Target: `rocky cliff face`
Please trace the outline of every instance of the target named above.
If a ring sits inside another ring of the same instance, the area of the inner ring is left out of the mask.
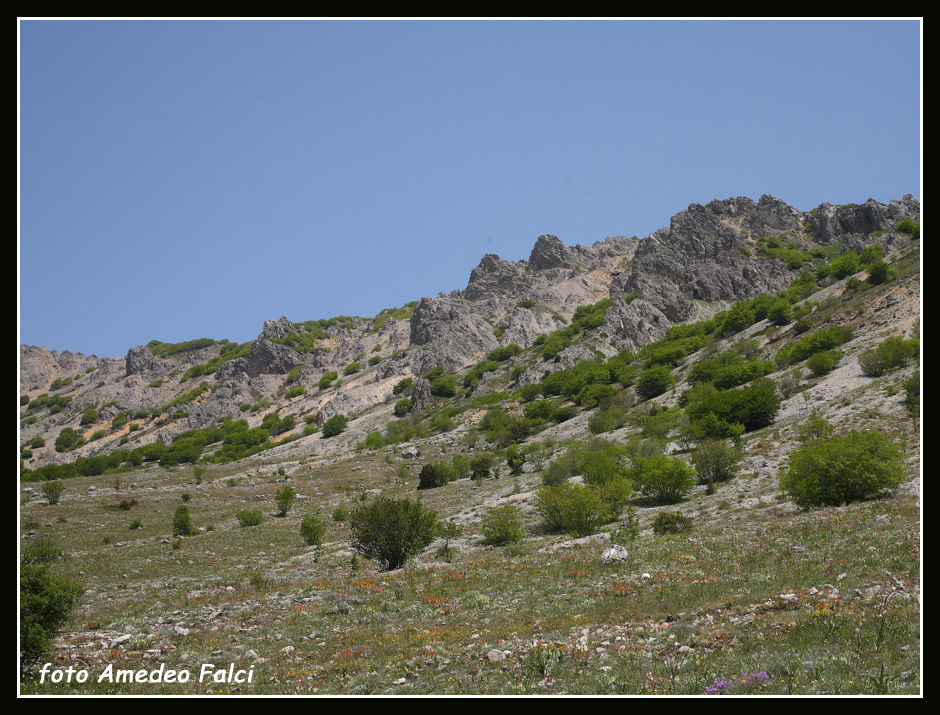
[[[412,311],[368,318],[343,318],[320,325],[295,324],[285,317],[265,321],[259,336],[234,359],[226,359],[219,345],[158,358],[145,346],[132,347],[123,361],[20,346],[20,393],[32,399],[45,392],[69,398],[67,408],[46,415],[22,405],[21,443],[41,435],[48,445],[37,450],[29,466],[111,451],[126,436],[133,446],[215,423],[224,416],[246,417],[254,427],[267,412],[316,415],[318,423],[335,414],[354,415],[394,399],[393,388],[403,377],[416,376],[438,366],[451,373],[473,365],[494,348],[511,344],[527,347],[539,336],[565,326],[579,306],[613,299],[600,332],[603,341],[593,348],[608,354],[623,348],[635,350],[662,337],[671,325],[690,318],[701,303],[742,300],[783,289],[798,275],[780,260],[756,254],[757,237],[780,237],[804,250],[841,244],[842,250],[860,250],[873,242],[890,246],[899,239],[895,224],[905,218],[919,218],[920,203],[909,195],[885,205],[870,199],[861,205],[835,206],[825,203],[806,214],[766,194],[756,202],[744,196],[691,205],[645,239],[613,237],[589,246],[567,246],[555,235],[538,236],[528,259],[512,262],[488,253],[471,272],[466,289],[421,299]],[[593,353],[578,345],[561,352],[554,361],[527,369],[519,378],[519,386],[539,381],[545,373],[570,366]],[[64,427],[74,427],[87,438],[104,429],[107,434],[68,456],[54,452],[51,445]],[[119,413],[148,415],[137,432],[109,428],[111,419]],[[79,416],[86,405],[99,407],[98,422],[79,426]],[[218,368],[187,380],[187,370],[204,367],[214,359],[221,362]],[[427,380],[418,380],[414,398],[426,401],[430,395]],[[328,388],[318,384],[327,372],[339,373]],[[207,389],[192,399],[185,396],[204,380]],[[169,404],[178,405],[158,418],[150,413]],[[70,384],[51,390],[53,381],[68,379]]]

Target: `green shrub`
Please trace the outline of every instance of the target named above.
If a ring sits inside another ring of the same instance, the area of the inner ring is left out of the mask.
[[[42,487],[42,491],[49,504],[58,504],[62,493],[65,489],[63,482],[58,480],[54,480],[45,482]]]
[[[792,306],[789,301],[783,298],[779,298],[774,300],[772,304],[768,307],[766,318],[775,325],[781,326],[790,323],[793,317],[793,311]]]
[[[875,261],[869,265],[868,269],[869,275],[867,281],[873,285],[879,285],[888,281],[891,276],[889,268],[887,264],[881,261]]]
[[[726,391],[718,391],[707,394],[687,406],[686,411],[691,421],[710,426],[705,430],[706,436],[720,438],[733,437],[733,425],[741,425],[744,431],[752,431],[767,426],[773,422],[780,407],[780,399],[776,392],[775,383],[768,378],[762,378],[746,386]]]
[[[551,420],[555,412],[555,404],[550,400],[535,400],[525,405],[523,412],[525,418],[534,422]]]
[[[854,251],[850,250],[842,254],[841,256],[831,263],[831,274],[840,279],[856,273],[860,270],[861,265],[858,254]]]
[[[441,487],[457,478],[457,471],[452,467],[444,463],[427,463],[422,468],[419,475],[419,480],[418,489],[421,490]]]
[[[406,377],[397,382],[393,389],[393,394],[398,395],[412,388],[414,382],[414,378],[410,377]]]
[[[385,444],[381,434],[378,432],[369,432],[367,435],[363,445],[366,449],[375,450],[380,448]]]
[[[729,480],[734,477],[742,456],[741,451],[724,441],[710,440],[698,444],[691,454],[691,461],[696,470],[698,483],[711,485]]]
[[[674,382],[671,372],[665,365],[653,365],[642,372],[636,382],[635,390],[637,395],[644,399],[651,399],[664,393],[671,388]]]
[[[516,344],[510,344],[508,345],[494,349],[487,354],[486,359],[497,362],[503,362],[522,352],[522,348]]]
[[[379,496],[370,503],[356,508],[350,516],[350,527],[352,535],[352,544],[356,552],[379,563],[380,567],[386,570],[398,569],[412,556],[432,542],[436,534],[437,516],[435,512],[407,499],[399,500]]]
[[[340,414],[337,414],[327,420],[322,427],[322,436],[325,438],[329,438],[337,435],[344,431],[345,428],[348,423],[348,419],[344,416]]]
[[[456,393],[456,375],[451,374],[439,377],[430,382],[430,391],[432,395],[446,398],[453,397]]]
[[[914,238],[919,238],[920,222],[909,218],[905,218],[895,224],[895,229],[900,232],[911,235]]]
[[[471,478],[475,480],[480,480],[488,478],[491,470],[494,466],[495,460],[492,454],[485,452],[470,459],[470,464]]]
[[[483,543],[487,545],[501,546],[521,541],[525,534],[521,510],[511,504],[505,504],[501,506],[488,509],[482,517],[481,532],[483,536]]]
[[[277,515],[279,517],[285,517],[294,502],[296,498],[296,493],[291,486],[288,485],[277,491],[275,495],[275,499],[278,510]]]
[[[343,371],[343,374],[348,376],[359,372],[362,368],[361,363],[357,362],[353,362],[346,366]]]
[[[736,303],[729,310],[724,312],[719,323],[718,334],[724,336],[734,334],[739,332],[749,327],[757,321],[755,310],[749,301]]]
[[[658,455],[648,458],[637,457],[629,474],[633,482],[645,497],[655,504],[672,504],[681,500],[691,489],[695,483],[697,472],[680,459]]]
[[[782,366],[796,364],[806,359],[815,353],[833,349],[851,340],[854,333],[852,326],[842,325],[819,330],[804,336],[787,347],[781,349],[777,354],[777,363]]]
[[[858,360],[864,374],[869,377],[878,377],[893,369],[900,368],[919,355],[919,339],[906,340],[900,336],[891,336],[882,341],[876,348],[861,353]]]
[[[885,247],[879,244],[874,244],[866,247],[860,255],[860,263],[864,265],[875,263],[877,261],[881,261],[885,255]]]
[[[539,492],[537,509],[544,529],[549,532],[567,532],[581,537],[594,533],[603,525],[616,519],[629,499],[630,485],[624,480],[617,480],[603,486],[589,485],[578,485],[567,482],[543,488]]]
[[[825,438],[810,440],[790,454],[789,467],[780,480],[780,488],[791,497],[796,504],[804,509],[813,506],[840,506],[855,501],[876,498],[892,490],[903,482],[905,477],[905,464],[899,447],[891,438],[880,432],[864,432],[852,431],[842,435],[831,435]]]
[[[303,517],[300,526],[300,534],[305,543],[309,546],[321,546],[325,532],[325,527],[321,519],[315,515],[307,515]]]
[[[840,359],[842,358],[843,354],[841,350],[834,349],[826,351],[815,353],[808,358],[806,364],[815,377],[819,377],[827,374],[833,370]]]
[[[692,519],[678,512],[662,512],[654,519],[653,528],[655,534],[660,535],[685,532],[692,528]]]
[[[194,528],[192,524],[190,515],[187,507],[180,505],[175,511],[173,519],[173,535],[180,536],[186,536],[194,533]]]
[[[505,455],[507,465],[511,475],[516,476],[522,474],[526,458],[525,452],[519,449],[517,445],[514,444],[507,447]]]
[[[338,378],[338,373],[334,371],[325,372],[316,385],[321,389],[326,389],[330,387],[333,381]]]
[[[46,562],[40,561],[30,561],[24,558],[20,567],[20,594],[19,605],[20,627],[20,667],[22,672],[28,672],[45,657],[58,630],[66,623],[72,610],[85,591],[84,587],[69,579],[52,575]],[[24,557],[29,551],[28,546],[24,550]]]
[[[919,410],[920,400],[920,371],[918,370],[909,378],[902,385],[906,395],[906,403],[909,409],[913,414],[917,414]]]
[[[236,513],[236,517],[241,527],[250,527],[260,525],[263,521],[263,516],[261,512],[256,510],[242,510]]]
[[[401,417],[405,416],[412,408],[414,403],[411,399],[406,397],[401,399],[396,402],[393,411],[396,416]]]
[[[92,424],[98,420],[97,409],[90,407],[85,409],[81,417],[80,424],[83,425]]]

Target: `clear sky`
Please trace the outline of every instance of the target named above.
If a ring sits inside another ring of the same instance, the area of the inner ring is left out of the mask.
[[[487,252],[513,260],[527,257],[537,236],[551,232],[569,246],[617,235],[647,236],[689,203],[770,193],[799,208],[920,194],[921,24],[909,21],[25,21],[19,22],[20,342],[113,357],[154,338],[173,342],[202,337],[246,341],[257,336],[265,319],[285,315],[296,322],[341,314],[371,316],[414,299],[465,287],[470,271]]]

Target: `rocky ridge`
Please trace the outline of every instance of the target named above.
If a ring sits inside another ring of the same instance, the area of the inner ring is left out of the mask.
[[[21,443],[42,436],[48,446],[34,451],[29,467],[112,451],[123,437],[131,437],[133,447],[156,440],[168,441],[182,431],[215,425],[224,416],[246,417],[254,427],[267,412],[315,415],[319,424],[336,413],[352,417],[380,408],[394,399],[393,388],[402,378],[418,376],[439,365],[446,372],[465,370],[496,348],[514,344],[527,348],[540,336],[567,325],[577,307],[609,298],[613,301],[593,349],[606,356],[624,348],[635,350],[662,337],[671,325],[692,318],[701,305],[741,300],[784,289],[797,274],[779,259],[755,255],[756,237],[776,235],[804,249],[835,246],[858,251],[875,242],[890,247],[901,238],[893,227],[900,220],[919,217],[920,203],[909,195],[885,205],[871,199],[860,205],[835,206],[825,203],[810,212],[802,212],[767,194],[756,201],[742,197],[691,205],[645,239],[614,236],[589,246],[566,246],[554,235],[539,236],[527,260],[509,261],[488,253],[472,271],[465,289],[422,299],[410,310],[385,311],[374,318],[345,317],[317,323],[295,323],[284,317],[265,321],[260,335],[239,356],[223,361],[226,345],[219,344],[159,357],[146,346],[133,346],[123,360],[20,346],[20,394],[32,399],[45,392],[72,398],[66,409],[29,422],[27,405],[21,405]],[[114,430],[66,455],[51,449],[57,435],[65,426],[79,430],[86,439],[109,426],[115,414],[149,414],[141,431]],[[594,355],[583,346],[571,346],[546,363],[524,370],[516,384],[524,386]],[[152,411],[173,402],[204,381],[209,389],[159,421]],[[221,361],[216,370],[183,380],[188,370],[201,368],[214,359]],[[92,424],[78,424],[83,408],[98,407],[98,420]],[[325,373],[339,373],[327,388],[318,386]],[[428,399],[427,381],[419,381],[418,399]],[[287,386],[305,388],[302,395],[287,398]],[[69,379],[70,385],[51,392],[52,381]]]

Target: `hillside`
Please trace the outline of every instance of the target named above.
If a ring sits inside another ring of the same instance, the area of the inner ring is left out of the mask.
[[[21,533],[24,545],[45,537],[66,553],[52,567],[88,589],[52,650],[58,665],[180,668],[217,660],[255,667],[252,685],[38,685],[29,674],[23,686],[38,692],[463,693],[918,693],[920,638],[920,205],[913,197],[800,211],[769,195],[693,204],[647,238],[618,237],[571,248],[554,236],[539,236],[528,259],[514,262],[488,254],[471,273],[466,288],[362,317],[266,321],[257,339],[245,344],[209,339],[131,347],[123,361],[20,346]],[[807,508],[779,482],[813,435],[833,441],[851,431],[883,434],[901,451],[903,483],[880,493]],[[452,527],[393,571],[353,551],[349,514],[384,497],[418,499]],[[588,522],[551,521],[548,494],[567,510],[566,489],[600,500],[577,507]],[[648,476],[657,463],[665,470],[699,469],[691,482],[669,497]],[[706,480],[703,456],[709,448],[734,457],[730,474]],[[318,515],[325,529],[321,548],[306,545],[298,530],[307,515]],[[497,545],[485,543],[498,516],[522,529]],[[193,535],[173,536],[173,514],[183,504],[193,517]],[[285,517],[275,517],[275,493],[288,486],[298,495]],[[677,514],[690,520],[690,529],[663,535],[663,518]],[[42,495],[49,479],[66,487],[57,505]],[[257,526],[243,526],[236,513],[260,510]]]

